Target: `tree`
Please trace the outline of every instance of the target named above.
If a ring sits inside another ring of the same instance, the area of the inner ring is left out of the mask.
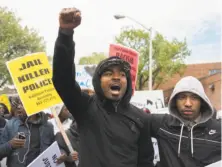
[[[28,28],[27,26],[23,27],[20,24],[20,18],[16,17],[14,13],[6,8],[4,8],[0,7],[0,87],[4,86],[7,83],[11,83],[11,78],[5,64],[8,61],[17,57],[19,57],[29,53],[46,51],[45,50],[45,43],[42,37],[39,36],[37,32],[33,29]]]
[[[185,68],[184,59],[190,55],[191,51],[187,47],[186,40],[181,41],[174,39],[170,41],[166,39],[158,32],[153,39],[152,43],[153,45],[153,52],[152,56],[153,60],[152,71],[153,76],[152,77],[152,81],[153,89],[157,89],[161,83],[163,83],[175,74],[182,74]],[[150,37],[149,32],[139,29],[135,29],[128,27],[124,27],[121,31],[120,35],[115,38],[116,42],[128,47],[134,49],[140,53],[138,70],[137,83],[137,90],[142,90],[147,82],[148,82],[149,76],[148,66],[149,62],[149,41]]]
[[[93,52],[91,56],[82,57],[79,61],[79,64],[82,65],[99,64],[98,63],[108,57],[108,56],[105,55],[105,53],[99,53]]]

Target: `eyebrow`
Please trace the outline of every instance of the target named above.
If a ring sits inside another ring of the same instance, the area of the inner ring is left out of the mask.
[[[194,96],[200,98],[199,96],[193,93],[190,94],[189,92],[189,94],[185,93],[180,93],[176,96]]]

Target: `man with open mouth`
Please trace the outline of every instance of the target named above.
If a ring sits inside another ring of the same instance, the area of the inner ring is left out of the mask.
[[[73,38],[73,29],[80,25],[81,21],[81,14],[79,10],[74,8],[67,8],[62,10],[59,21],[60,25],[59,34],[55,44],[55,49],[53,61],[53,82],[55,87],[61,98],[70,112],[74,117],[78,125],[80,137],[80,167],[153,167],[153,146],[151,140],[149,129],[149,123],[147,119],[148,115],[129,103],[132,95],[132,83],[130,75],[130,64],[116,56],[106,59],[98,64],[93,77],[93,83],[95,94],[91,96],[81,91],[80,87],[75,79],[75,66],[74,62],[75,52]]]

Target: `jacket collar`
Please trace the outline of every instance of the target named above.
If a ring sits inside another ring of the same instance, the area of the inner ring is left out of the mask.
[[[175,127],[179,127],[183,124],[185,124],[186,127],[185,121],[184,123],[181,119],[178,119],[178,118],[171,115],[172,119],[169,124],[169,126]],[[209,126],[209,125],[212,121],[212,119],[209,119],[209,120],[203,123],[200,123],[194,127],[201,127],[205,128]]]

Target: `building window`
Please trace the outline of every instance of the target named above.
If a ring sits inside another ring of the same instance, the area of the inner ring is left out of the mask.
[[[211,69],[213,70],[209,70],[209,75],[213,75],[214,74],[222,72],[221,71],[221,69]]]

